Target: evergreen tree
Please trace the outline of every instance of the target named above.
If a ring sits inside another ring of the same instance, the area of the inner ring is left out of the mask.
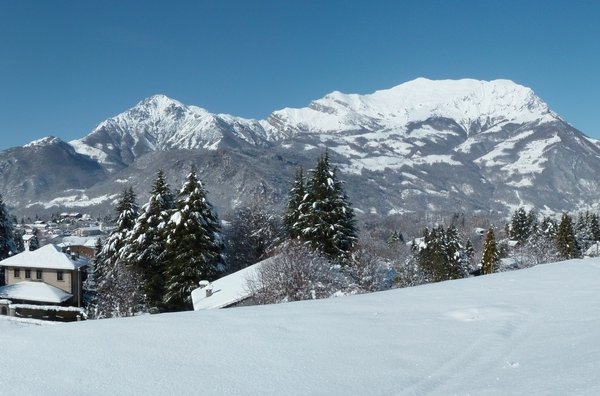
[[[32,237],[29,242],[29,251],[33,251],[38,249],[40,247],[39,238],[38,240],[39,230],[36,228],[33,229]]]
[[[301,228],[301,238],[307,242],[312,248],[317,250],[330,259],[344,264],[357,240],[354,222],[354,214],[344,190],[341,182],[337,180],[335,169],[331,167],[327,153],[319,159],[315,169],[312,173],[312,177],[307,184],[307,190],[301,207],[307,211],[301,214],[298,223]]]
[[[465,252],[469,265],[473,263],[475,255],[475,249],[470,239],[468,239],[465,244]]]
[[[593,241],[597,242],[600,241],[600,221],[598,215],[594,213],[595,214],[591,214],[589,227],[591,232]]]
[[[392,234],[388,239],[387,243],[390,245],[395,244],[400,242],[404,242],[404,238],[403,234],[396,230],[394,230]]]
[[[558,224],[555,220],[550,217],[544,217],[538,229],[538,233],[545,238],[548,239],[554,240],[558,231]]]
[[[468,275],[468,256],[465,249],[462,245],[457,230],[454,225],[450,225],[443,236],[444,247],[446,258],[447,274],[448,272],[449,279],[457,279],[465,277]]]
[[[15,247],[16,250],[15,253],[19,253],[24,251],[25,249],[23,238],[23,233],[17,229],[15,227],[14,231],[14,235]]]
[[[592,227],[592,215],[587,211],[584,213],[580,213],[577,221],[575,227],[575,232],[577,241],[581,251],[585,252],[592,244],[594,241],[594,237]]]
[[[143,206],[140,214],[135,221],[132,231],[127,234],[126,247],[119,256],[138,273],[143,277],[143,287],[149,307],[159,307],[162,303],[164,292],[164,262],[161,257],[165,250],[165,234],[164,229],[172,213],[174,198],[167,182],[163,171],[159,169],[156,179],[153,184],[148,202]]]
[[[489,228],[486,237],[483,248],[483,254],[481,262],[481,274],[490,274],[494,272],[497,266],[499,260],[499,256],[494,233],[493,229]]]
[[[556,237],[556,245],[558,252],[559,258],[564,259],[570,259],[580,257],[580,252],[575,235],[572,219],[567,213],[563,213],[558,229]]]
[[[446,232],[442,225],[431,230],[425,229],[420,244],[416,245],[413,249],[416,256],[417,262],[423,273],[427,282],[436,282],[466,277],[468,274],[468,257],[464,249],[460,243],[456,230],[452,225]]]
[[[538,226],[538,215],[534,208],[531,208],[527,215],[527,224],[528,232],[529,236],[537,232]]]
[[[303,204],[306,193],[305,181],[302,168],[299,168],[296,173],[296,176],[292,187],[289,192],[288,199],[287,210],[283,220],[284,226],[290,238],[294,239],[301,236],[302,230],[299,221],[302,216],[306,211],[309,205]]]
[[[15,235],[12,218],[9,214],[8,210],[3,200],[0,194],[0,261],[16,253],[17,251],[17,246],[15,242]]]
[[[513,214],[510,225],[509,232],[509,237],[513,240],[523,243],[527,240],[531,232],[531,225],[532,217],[528,215],[524,208],[521,207]]]
[[[93,258],[87,268],[86,278],[83,284],[84,294],[84,299],[87,315],[88,317],[93,318],[97,316],[98,308],[97,296],[98,286],[95,270],[102,258],[101,257],[103,246],[101,238],[96,238],[95,253]]]
[[[96,312],[91,312],[94,317],[131,316],[145,309],[145,299],[142,289],[141,275],[128,266],[128,262],[121,257],[127,247],[128,237],[139,211],[134,191],[130,188],[123,191],[115,208],[116,214],[115,228],[107,239],[104,245],[96,243],[97,252],[93,262],[93,273],[91,282],[96,289],[96,303],[91,308]]]
[[[191,309],[191,291],[197,287],[200,280],[214,280],[222,269],[221,253],[223,249],[220,232],[220,224],[216,214],[206,198],[206,192],[203,186],[192,169],[179,193],[176,208],[166,226],[166,240],[165,253],[162,257],[166,265],[164,272],[165,287],[164,302],[169,310],[178,310]]]

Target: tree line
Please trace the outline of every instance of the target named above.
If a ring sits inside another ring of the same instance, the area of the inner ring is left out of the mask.
[[[351,252],[357,240],[353,210],[326,152],[319,160],[307,179],[300,169],[290,192],[287,212],[281,220],[264,210],[244,208],[236,214],[228,231],[224,234],[216,212],[207,199],[206,191],[193,168],[177,195],[172,193],[163,171],[159,171],[151,190],[148,202],[140,209],[136,202],[136,196],[131,188],[124,190],[117,202],[115,228],[103,244],[98,243],[87,287],[95,291],[95,300],[89,308],[92,317],[128,316],[143,312],[161,312],[191,309],[191,291],[198,286],[200,280],[212,281],[227,273],[234,272],[272,255],[284,256],[288,252],[304,251],[295,267],[302,265],[302,258],[314,254],[319,257],[315,262],[325,262],[330,271],[339,273],[338,278],[343,278],[341,269],[351,262]],[[257,292],[275,288],[274,284],[253,287]]]

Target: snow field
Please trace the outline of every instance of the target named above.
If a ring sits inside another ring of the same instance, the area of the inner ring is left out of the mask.
[[[546,265],[519,271],[358,296],[277,305],[158,315],[14,329],[5,332],[0,385],[6,394],[170,395],[178,394],[251,395],[279,394],[414,395],[509,395],[555,394],[600,395],[600,380],[597,375],[600,364],[600,300],[596,297],[600,286],[600,259],[586,259]]]

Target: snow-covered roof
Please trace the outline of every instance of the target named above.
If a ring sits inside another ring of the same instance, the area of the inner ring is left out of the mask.
[[[205,287],[198,288],[192,291],[192,299],[194,310],[200,310],[224,308],[248,298],[251,294],[247,287],[247,280],[253,277],[261,266],[266,262],[274,258],[270,258],[245,268],[232,274],[228,275],[217,280]],[[206,288],[212,287],[212,294],[206,298]]]
[[[3,298],[13,300],[21,300],[42,302],[51,303],[61,303],[71,298],[72,295],[58,288],[43,282],[24,281],[14,284],[7,285],[0,288],[0,297]]]
[[[99,236],[66,236],[62,238],[62,243],[65,246],[85,246],[94,247],[97,241],[98,237]]]
[[[88,264],[87,260],[82,258],[72,259],[60,249],[54,245],[49,244],[33,251],[25,251],[0,261],[0,266],[7,267],[36,268],[42,268],[64,270],[74,270],[79,268]]]
[[[593,244],[586,250],[585,255],[585,256],[594,257],[600,256],[600,242],[596,242]]]

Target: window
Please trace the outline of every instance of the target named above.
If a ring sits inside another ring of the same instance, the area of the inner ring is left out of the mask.
[[[59,281],[63,281],[63,271],[58,271],[57,274],[57,280]]]
[[[36,270],[36,279],[41,280],[42,278],[42,270]]]
[[[25,269],[25,278],[29,279],[30,277],[31,279],[31,270],[29,269]]]
[[[20,269],[15,268],[14,271],[14,277],[16,278],[20,278]]]

